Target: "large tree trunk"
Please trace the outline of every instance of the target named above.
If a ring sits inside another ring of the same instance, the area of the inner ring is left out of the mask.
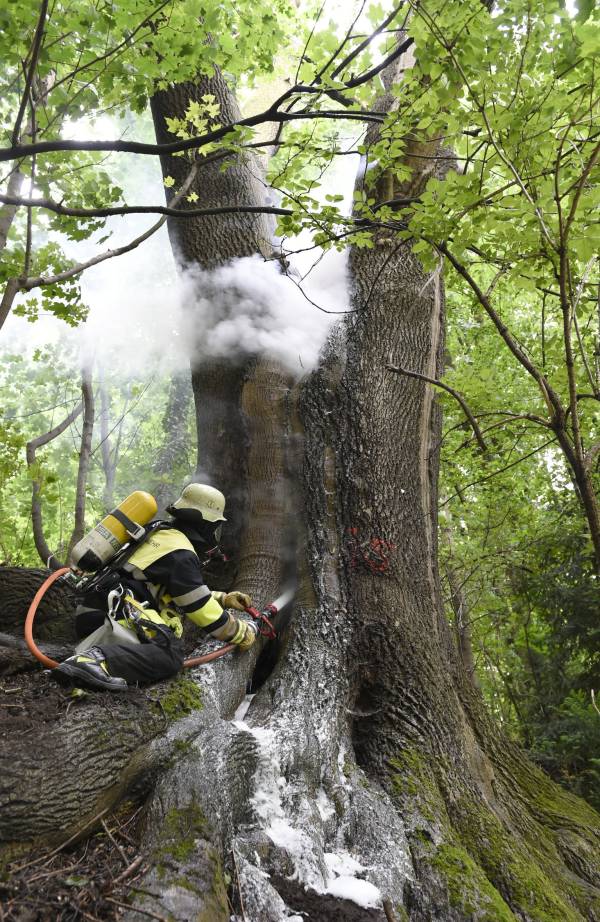
[[[374,248],[352,253],[354,314],[333,333],[321,368],[287,398],[283,377],[262,362],[246,380],[238,368],[219,368],[221,403],[213,403],[210,421],[199,403],[199,442],[213,453],[214,470],[230,483],[232,454],[221,455],[219,437],[246,419],[248,527],[241,537],[239,578],[260,600],[270,598],[283,574],[281,548],[295,548],[298,589],[295,618],[278,663],[242,719],[222,721],[231,715],[213,703],[214,719],[185,767],[164,774],[150,804],[145,832],[154,849],[164,847],[164,818],[202,813],[185,860],[152,871],[144,889],[161,892],[161,898],[144,897],[139,907],[183,919],[202,909],[225,921],[229,910],[213,906],[220,858],[235,873],[241,909],[251,922],[275,922],[302,911],[311,919],[380,918],[443,919],[598,919],[598,815],[557,788],[500,735],[461,666],[442,608],[437,567],[437,473],[440,417],[431,388],[413,380],[393,377],[383,369],[388,360],[434,378],[440,376],[443,347],[443,290],[439,273],[428,277],[408,248],[381,237]],[[381,890],[375,907],[360,911],[339,897],[352,885],[368,897],[368,881]],[[383,177],[377,189],[385,199],[418,190],[425,178],[414,174],[411,189],[389,190],[389,178]],[[355,861],[353,884],[339,874],[348,852]],[[204,264],[197,230],[185,250]],[[292,538],[283,525],[291,507],[296,527]],[[204,382],[202,367],[195,376],[197,394]]]
[[[218,485],[228,498],[228,541],[232,548],[239,547],[241,533],[246,516],[246,451],[248,437],[241,402],[241,389],[252,364],[235,354],[229,359],[204,358],[200,365],[192,360],[192,384],[196,409],[198,448],[197,478]],[[209,272],[237,258],[259,254],[270,255],[272,230],[271,222],[264,215],[233,214],[206,218],[199,221],[170,221],[168,227],[175,257],[182,269],[193,270],[195,298],[210,299],[212,292]],[[259,181],[260,169],[254,158],[248,154],[223,173],[220,161],[201,166],[189,191],[196,194],[203,207],[222,207],[243,203],[256,204],[263,202],[263,190]],[[212,94],[220,107],[219,122],[224,125],[240,119],[240,110],[220,71],[216,70],[213,77],[200,76],[196,82],[176,85],[155,94],[150,103],[158,142],[172,140],[167,130],[165,118],[182,117],[191,101],[201,102],[204,94]],[[174,177],[175,185],[167,193],[168,200],[186,179],[191,164],[184,158],[164,156],[161,160],[164,175]],[[201,340],[207,317],[198,315],[192,302],[187,310]],[[236,568],[232,564],[220,575],[231,580]]]

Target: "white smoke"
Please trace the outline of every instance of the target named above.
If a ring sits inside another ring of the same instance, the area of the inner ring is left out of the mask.
[[[118,380],[167,376],[186,369],[191,359],[197,365],[201,357],[260,355],[278,360],[297,377],[313,367],[333,321],[348,308],[345,255],[333,250],[323,254],[318,249],[290,257],[289,279],[276,261],[268,262],[258,257],[240,259],[209,273],[192,267],[180,272],[176,267],[165,225],[135,250],[93,266],[81,276],[82,299],[89,308],[88,320],[74,331],[49,313],[32,325],[20,317],[11,317],[2,335],[4,349],[8,338],[24,352],[49,343],[76,344],[83,363],[94,361]],[[59,240],[70,260],[81,262],[108,248],[114,249],[128,243],[157,220],[155,215],[136,215],[108,220],[106,229],[92,239],[75,244],[65,239]],[[164,195],[159,163],[150,157],[125,188],[127,200],[142,203],[160,202]],[[327,185],[327,191],[351,191],[355,157],[344,157],[342,170]],[[286,240],[287,252],[312,246],[310,236],[304,232],[299,238]],[[108,136],[108,126],[104,123],[91,133]],[[111,238],[101,244],[97,239],[109,230]],[[313,262],[316,266],[301,280]]]
[[[321,347],[333,321],[348,308],[343,254],[331,253],[315,267],[310,279],[300,289],[298,280],[283,274],[277,262],[266,262],[258,256],[239,259],[211,272],[186,272],[183,279],[184,284],[190,287],[192,306],[185,312],[184,327],[190,334],[186,336],[197,362],[204,357],[230,357],[256,355],[277,360],[293,374],[300,376],[315,365]]]

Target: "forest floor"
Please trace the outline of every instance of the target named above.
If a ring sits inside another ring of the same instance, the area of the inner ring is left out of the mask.
[[[32,734],[40,723],[49,723],[66,713],[74,701],[70,694],[66,694],[49,676],[42,672],[23,674],[0,679],[0,740],[14,734]]]
[[[147,894],[141,883],[153,861],[145,848],[142,834],[144,802],[126,800],[113,811],[94,817],[93,833],[61,844],[0,855],[0,922],[118,922],[129,909],[133,895]],[[0,746],[15,736],[25,738],[35,753],[42,726],[65,722],[73,714],[91,706],[109,709],[117,716],[122,708],[133,703],[139,707],[151,700],[158,710],[162,710],[160,698],[154,696],[151,688],[130,690],[127,696],[65,688],[57,684],[45,669],[0,678]],[[381,919],[381,911],[368,909],[350,901],[307,891],[292,879],[281,878],[274,883],[287,904],[307,922],[368,922]],[[229,877],[228,899],[231,917],[239,922],[251,922],[244,913],[234,866]],[[168,922],[168,913],[144,911],[144,915],[159,922]]]
[[[115,922],[128,907],[127,900],[137,879],[146,872],[148,865],[141,851],[136,822],[143,805],[129,801],[122,803],[112,814],[95,818],[99,827],[89,838],[75,842],[67,841],[55,848],[36,849],[0,859],[0,922]],[[58,686],[46,670],[0,678],[0,746],[11,737],[30,738],[33,751],[41,727],[67,718],[71,709],[101,702],[105,708],[120,709],[125,705],[109,693],[83,691]],[[126,696],[129,703],[135,698],[148,698],[142,691],[133,690]]]
[[[0,872],[0,922],[107,922],[115,922],[123,911],[130,908],[126,900],[135,887],[135,881],[147,871],[147,865],[140,851],[136,823],[142,807],[127,801],[114,813],[101,819],[100,829],[87,839],[75,845],[67,844],[42,854],[23,855],[3,867]]]

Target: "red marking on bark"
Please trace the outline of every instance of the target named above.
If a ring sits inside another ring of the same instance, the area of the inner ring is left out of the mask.
[[[372,573],[382,575],[389,573],[391,561],[390,557],[396,548],[395,544],[378,537],[372,537],[360,542],[358,535],[358,529],[350,526],[347,530],[347,546],[349,554],[349,560],[351,569],[363,568]]]

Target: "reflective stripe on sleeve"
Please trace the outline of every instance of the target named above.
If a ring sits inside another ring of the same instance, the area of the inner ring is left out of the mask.
[[[193,610],[201,607],[206,601],[212,597],[210,589],[205,585],[200,585],[185,593],[173,597],[173,601],[180,607],[185,609],[191,605]]]

